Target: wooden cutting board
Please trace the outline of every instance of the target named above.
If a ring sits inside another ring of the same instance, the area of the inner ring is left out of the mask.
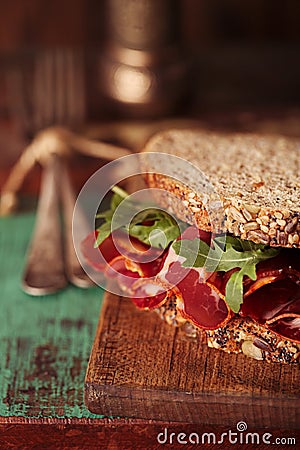
[[[221,351],[210,349],[204,344],[194,339],[186,337],[182,330],[174,328],[164,323],[155,312],[140,311],[129,300],[106,293],[105,299],[87,371],[85,383],[85,402],[91,412],[108,416],[130,417],[200,424],[211,424],[229,426],[243,420],[249,426],[256,427],[300,429],[300,401],[299,366],[290,366],[254,360],[243,355],[229,355]]]

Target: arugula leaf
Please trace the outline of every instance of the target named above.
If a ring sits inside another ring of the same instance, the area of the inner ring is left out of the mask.
[[[256,280],[256,268],[255,264],[246,263],[240,270],[233,273],[229,279],[226,285],[225,294],[225,298],[228,304],[232,311],[236,313],[239,312],[241,304],[243,303],[243,278],[246,274],[252,281]]]
[[[136,217],[128,227],[128,231],[130,235],[151,246],[164,249],[180,235],[180,228],[174,219],[165,212],[158,210],[157,211],[150,209],[148,215],[146,210]]]
[[[198,238],[192,240],[184,240],[186,239],[175,241],[172,245],[175,253],[185,258],[185,261],[182,263],[183,267],[206,267],[207,272],[215,271],[216,268],[220,260],[221,254],[223,253],[222,249],[218,246],[214,249],[210,248],[206,243]]]
[[[119,228],[124,230],[131,236],[136,238],[145,244],[164,249],[172,242],[179,237],[181,232],[178,223],[167,213],[161,210],[154,208],[150,208],[143,204],[138,202],[132,202],[130,199],[126,200],[126,209],[118,212],[117,220],[113,220],[115,211],[119,206],[129,195],[122,189],[116,186],[112,189],[114,193],[110,203],[110,209],[99,213],[95,216],[105,221],[97,228],[98,234],[97,239],[94,246],[97,247],[109,236],[112,231]],[[119,225],[126,223],[127,218],[133,216],[131,222],[125,225]]]
[[[97,213],[96,218],[112,219],[111,218],[112,216],[115,211],[120,204],[128,195],[124,190],[116,186],[115,186],[111,189],[114,193],[111,199],[110,204],[110,209],[103,212]]]
[[[111,223],[109,220],[108,222],[104,222],[99,228],[97,228],[98,233],[97,238],[94,245],[95,248],[99,246],[111,233]]]
[[[226,271],[230,270],[234,268],[243,268],[247,264],[256,264],[261,261],[271,258],[275,256],[279,253],[279,250],[272,248],[267,247],[250,250],[243,251],[239,251],[235,250],[231,244],[227,244],[225,250],[222,254],[218,266],[216,270],[221,271]]]
[[[121,203],[128,195],[126,191],[115,185],[112,189],[114,193],[111,199],[110,205],[110,209],[96,214],[96,218],[104,219],[104,222],[97,228],[98,234],[97,238],[94,244],[95,249],[110,235],[114,228],[112,224],[112,220],[114,213],[117,208]]]
[[[220,245],[220,241],[217,237],[213,242],[212,248],[200,239],[175,241],[172,246],[176,254],[185,258],[183,265],[185,267],[205,267],[208,272],[217,271],[227,271],[238,268],[239,270],[233,273],[227,282],[225,299],[232,311],[238,312],[243,301],[243,277],[247,276],[253,280],[256,280],[256,266],[259,262],[273,257],[277,255],[279,250],[256,244],[247,245],[243,245],[245,241],[229,236],[226,239],[226,245],[224,251]]]

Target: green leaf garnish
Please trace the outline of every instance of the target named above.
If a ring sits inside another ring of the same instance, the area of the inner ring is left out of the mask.
[[[95,216],[105,221],[97,228],[98,234],[94,247],[98,247],[115,229],[123,229],[131,236],[148,245],[159,248],[165,249],[172,242],[180,236],[181,232],[179,225],[169,214],[159,209],[153,208],[138,202],[134,202],[126,198],[130,195],[125,191],[117,186],[112,189],[114,193],[111,199],[110,205],[110,209],[99,213]],[[126,210],[122,209],[118,211],[117,220],[113,220],[115,211],[124,200],[126,200]],[[130,223],[120,226],[126,222],[128,217],[133,217]]]
[[[99,246],[111,233],[111,222],[105,222],[97,229],[98,233],[97,238],[94,245],[95,248]]]
[[[203,241],[197,238],[193,240],[186,240],[184,239],[176,241],[172,245],[175,253],[185,258],[185,260],[182,264],[183,267],[191,268],[192,267],[204,267],[205,265],[207,271],[210,272],[215,271],[216,268],[220,260],[221,254],[223,253],[222,249],[218,246],[213,250]]]
[[[152,209],[147,209],[136,215],[129,226],[128,231],[131,236],[137,238],[142,242],[151,246],[164,249],[179,236],[181,232],[179,226],[173,218],[163,211]]]
[[[241,304],[243,303],[243,278],[246,274],[252,281],[256,280],[256,264],[250,263],[245,263],[243,267],[239,270],[233,273],[230,277],[226,285],[225,292],[225,298],[229,307],[230,307],[232,311],[236,313],[239,312]]]
[[[99,213],[96,216],[96,218],[104,219],[104,222],[97,228],[98,234],[97,238],[94,244],[95,249],[110,235],[113,230],[112,221],[113,216],[115,211],[122,201],[128,196],[127,192],[115,185],[112,189],[114,193],[111,199],[110,205],[110,209]]]
[[[216,238],[211,247],[199,239],[189,240],[182,240],[174,242],[172,246],[175,252],[186,259],[183,264],[184,267],[204,267],[209,272],[224,271],[226,272],[233,269],[239,269],[232,274],[227,283],[225,297],[228,306],[237,314],[243,301],[243,277],[248,276],[251,280],[256,280],[256,266],[259,262],[276,256],[280,250],[248,242],[227,235],[224,251],[220,245],[220,240]]]

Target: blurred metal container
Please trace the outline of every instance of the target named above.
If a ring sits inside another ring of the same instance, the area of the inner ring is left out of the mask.
[[[175,0],[108,0],[106,4],[107,40],[100,60],[99,82],[103,95],[110,100],[113,107],[122,114],[133,116],[152,117],[172,113],[185,94],[185,79],[187,71],[187,62],[181,49],[180,36],[180,20],[179,1]]]

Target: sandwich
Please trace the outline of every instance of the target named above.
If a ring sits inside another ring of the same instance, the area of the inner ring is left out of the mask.
[[[162,319],[172,326],[183,327],[188,335],[205,343],[210,347],[230,353],[242,353],[255,359],[290,364],[299,364],[300,358],[300,141],[279,136],[244,134],[220,134],[197,130],[172,130],[156,135],[150,140],[141,154],[141,172],[157,203],[157,208],[145,203],[144,207],[135,205],[128,194],[118,187],[114,189],[110,209],[99,214],[102,224],[82,242],[82,252],[89,264],[119,286],[122,295],[130,297],[138,308],[156,311]],[[112,226],[112,219],[123,201],[125,211],[132,210],[130,222]],[[188,161],[187,170],[181,161]]]

